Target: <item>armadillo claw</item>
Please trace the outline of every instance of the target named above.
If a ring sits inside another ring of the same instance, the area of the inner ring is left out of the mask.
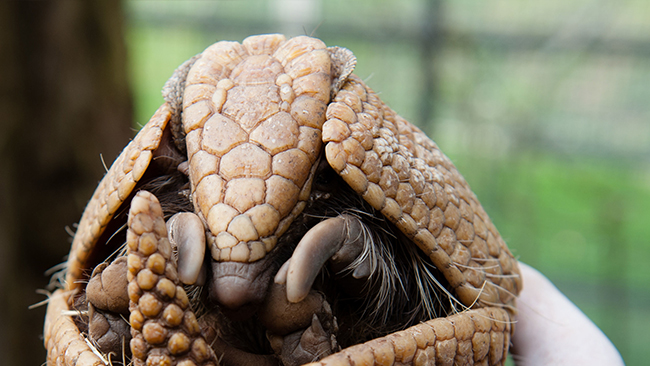
[[[358,218],[344,214],[337,217],[324,220],[313,227],[305,234],[298,244],[291,258],[282,267],[274,279],[276,283],[286,283],[287,291],[287,298],[294,303],[301,301],[309,292],[315,279],[320,272],[322,267],[328,260],[333,259],[339,264],[350,264],[356,259],[363,249],[362,223]]]
[[[312,316],[312,324],[305,330],[301,330],[283,337],[281,341],[275,341],[270,337],[271,343],[276,345],[274,349],[281,359],[283,366],[297,366],[309,362],[323,358],[325,356],[332,354],[336,347],[336,343],[329,331],[324,328],[316,314]]]
[[[170,365],[174,364],[193,365],[216,365],[217,361],[213,351],[200,334],[200,328],[196,318],[190,308],[190,304],[184,289],[180,286],[177,271],[171,257],[171,245],[169,241],[161,207],[155,196],[149,192],[141,191],[132,200],[128,221],[127,241],[128,253],[128,292],[130,300],[130,319],[132,338],[130,343],[134,365]]]
[[[172,245],[178,251],[178,272],[179,278],[182,283],[190,285],[194,284],[201,285],[205,284],[206,270],[207,270],[204,261],[206,245],[205,234],[205,229],[201,220],[196,214],[188,212],[181,212],[175,214],[167,221],[168,237]]]
[[[511,333],[512,322],[508,311],[497,308],[483,308],[468,311],[444,318],[439,318],[428,321],[399,332],[361,344],[347,348],[342,351],[306,366],[387,366],[409,364],[416,366],[423,365],[467,365],[478,364],[501,365],[505,362]]]

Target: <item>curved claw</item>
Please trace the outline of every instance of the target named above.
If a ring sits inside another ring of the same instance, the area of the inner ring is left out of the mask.
[[[344,214],[337,217],[324,220],[309,230],[299,242],[291,258],[282,267],[275,278],[275,282],[281,284],[286,282],[288,300],[294,303],[299,302],[306,297],[323,265],[330,259],[356,257],[361,251],[363,247],[362,222],[354,216]]]
[[[284,366],[296,366],[321,359],[336,352],[338,346],[335,340],[330,333],[330,329],[325,328],[316,314],[313,314],[310,325],[307,329],[298,331],[283,337],[274,335],[267,335],[281,361]]]
[[[352,276],[356,279],[367,278],[370,276],[371,272],[371,264],[369,260],[364,260],[357,266],[353,272]]]
[[[178,276],[182,283],[189,285],[194,284],[201,285],[205,284],[206,272],[204,261],[206,246],[205,229],[202,221],[195,213],[183,212],[172,216],[166,223],[169,239],[172,245],[177,247],[178,253]]]

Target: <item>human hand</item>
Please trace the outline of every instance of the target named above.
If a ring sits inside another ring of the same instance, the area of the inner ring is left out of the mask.
[[[520,267],[523,278],[524,288],[519,295],[517,320],[511,351],[516,365],[625,365],[617,349],[600,329],[575,305],[567,298],[542,274],[533,268],[520,262]]]

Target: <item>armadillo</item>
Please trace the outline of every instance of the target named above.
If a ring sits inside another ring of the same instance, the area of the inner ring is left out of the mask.
[[[79,222],[59,288],[50,296],[44,330],[49,365],[92,365],[129,363],[136,365],[213,365],[220,364],[317,365],[499,365],[505,362],[514,328],[517,294],[523,288],[517,262],[463,177],[429,137],[394,112],[354,73],[356,57],[343,47],[328,47],[319,39],[303,36],[287,39],[281,34],[250,36],[242,42],[219,41],[179,67],[162,90],[165,102],[122,152],[97,187]]]

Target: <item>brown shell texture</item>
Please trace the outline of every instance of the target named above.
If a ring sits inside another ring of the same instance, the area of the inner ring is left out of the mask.
[[[206,223],[208,251],[214,261],[255,262],[268,254],[304,207],[322,151],[330,166],[369,204],[408,237],[443,274],[463,310],[448,317],[429,320],[402,331],[347,348],[316,362],[325,365],[503,365],[514,328],[515,300],[523,286],[516,261],[459,171],[428,136],[387,107],[365,83],[352,73],[355,62],[349,50],[328,47],[320,40],[304,36],[287,40],[282,34],[247,37],[243,42],[219,42],[205,49],[187,72],[182,101],[182,129],[185,137],[192,202],[196,213]],[[203,337],[176,272],[160,204],[153,194],[141,191],[131,200],[128,220],[127,241],[132,361],[137,365],[217,365],[218,359]],[[150,163],[175,108],[165,103],[117,158],[97,188],[83,214],[71,248],[64,283],[50,298],[44,330],[49,365],[108,365],[105,356],[93,348],[72,319],[72,294],[81,287],[80,281],[87,272],[93,248],[120,206],[128,200]]]

